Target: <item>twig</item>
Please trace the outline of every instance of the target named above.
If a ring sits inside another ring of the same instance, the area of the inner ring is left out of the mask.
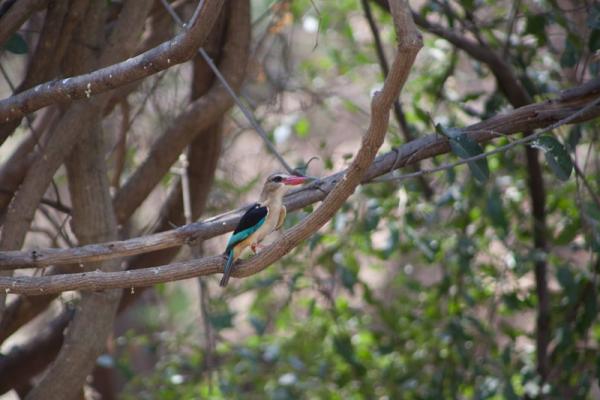
[[[194,25],[171,40],[141,54],[118,63],[110,65],[92,72],[64,79],[54,80],[41,84],[0,101],[0,120],[4,122],[15,120],[41,108],[52,104],[68,102],[76,99],[87,98],[127,84],[188,60],[192,51],[204,42],[223,5],[223,1],[215,0],[206,0],[198,18]]]
[[[126,98],[120,102],[121,114],[121,119],[119,127],[118,138],[113,148],[115,152],[114,169],[113,175],[111,181],[111,186],[113,190],[119,189],[120,185],[121,176],[124,170],[127,147],[127,135],[130,124],[130,104]]]
[[[72,248],[74,245],[64,230],[64,227],[70,215],[65,216],[62,222],[60,223],[54,219],[54,218],[46,208],[47,207],[40,207],[39,210],[43,214],[53,227],[56,232],[54,239],[54,242],[59,235],[63,239],[68,246]]]
[[[32,118],[29,114],[25,116],[25,120],[31,132],[32,137],[34,138],[36,146],[43,152],[42,146],[40,142],[40,136],[38,132],[34,127]],[[14,94],[17,90],[17,89],[11,79],[4,67],[0,63],[0,71],[10,88]],[[58,205],[62,205],[59,190],[53,177],[51,183],[51,184],[55,193],[56,199]],[[12,195],[13,195],[14,193],[6,193]]]
[[[514,30],[514,26],[517,18],[518,12],[520,6],[521,0],[514,0],[511,9],[509,16],[507,30],[507,34],[502,53],[505,58],[509,56],[510,45],[512,35]]]
[[[152,84],[152,85],[148,91],[145,95],[137,109],[132,117],[127,122],[126,128],[121,128],[127,131],[131,128],[138,117],[144,110],[148,102],[154,93],[158,86],[160,82],[166,74],[168,70],[165,70],[159,73],[157,77]],[[109,153],[112,154],[117,149],[118,143],[111,148]]]
[[[0,270],[7,269],[42,267],[52,265],[90,262],[150,252],[171,247],[179,246],[190,240],[207,239],[233,230],[245,208],[225,213],[207,220],[184,226],[173,230],[127,240],[91,245],[70,249],[44,249],[0,252]],[[520,108],[504,114],[462,129],[463,132],[468,132],[473,140],[481,142],[503,135],[515,134],[538,127],[548,126],[548,121],[556,121],[557,117],[564,116],[557,122],[553,122],[548,129],[554,129],[562,124],[600,115],[600,109],[594,109],[593,105],[600,101],[598,96],[590,103],[585,91],[581,95],[586,102],[578,106],[577,100],[567,95],[565,103],[559,101],[549,101]],[[380,176],[388,173],[393,166],[400,168],[449,151],[448,140],[433,134],[412,141],[376,158],[366,172],[363,183],[369,182]],[[287,196],[284,201],[289,211],[296,210],[323,199],[329,194],[334,186],[344,175],[347,171],[341,171],[320,180]],[[507,145],[513,147],[532,139],[524,138]],[[505,146],[494,150],[491,154],[507,150]],[[454,166],[467,162],[465,159],[452,164]],[[489,154],[480,154],[476,159],[487,157]],[[393,180],[410,178],[410,173],[409,176],[397,177]],[[579,107],[577,111],[573,111],[573,107]]]
[[[66,206],[60,202],[53,200],[45,198],[43,198],[39,201],[43,204],[51,207],[63,213],[71,215],[71,211],[72,211],[70,207]],[[3,193],[11,195],[14,194],[14,191],[2,188],[0,188],[0,193]]]
[[[190,22],[184,27],[190,26],[194,26],[198,19],[205,0],[200,0],[190,20]]]
[[[231,86],[227,81],[213,61],[203,48],[199,48],[198,52],[205,61],[220,82],[234,101],[240,110],[248,120],[252,126],[262,139],[266,146],[277,159],[281,165],[285,168],[288,173],[298,175],[298,171],[291,167],[285,160],[277,150],[271,141],[269,140],[268,135],[256,119],[250,110],[245,106],[240,98],[235,92]],[[182,27],[184,27],[184,23],[169,3],[165,0],[160,1],[176,22]]]
[[[313,234],[331,219],[366,176],[379,148],[383,144],[388,127],[388,116],[394,100],[399,94],[406,81],[415,58],[422,45],[422,40],[412,20],[407,2],[403,0],[392,4],[392,15],[398,35],[398,51],[389,75],[385,81],[382,90],[374,95],[371,104],[372,115],[369,128],[363,138],[361,146],[347,171],[337,180],[330,192],[320,206],[294,227],[283,234],[281,238],[248,262],[241,262],[232,275],[237,277],[246,276],[258,273],[285,255],[300,243]],[[222,256],[202,258],[184,263],[178,263],[154,268],[112,273],[97,272],[39,277],[0,277],[0,288],[8,292],[35,294],[55,293],[71,288],[97,290],[107,288],[142,286],[177,279],[183,279],[222,271],[224,260]]]
[[[569,116],[537,132],[523,138],[513,141],[506,145],[498,147],[490,151],[479,154],[475,156],[459,160],[455,162],[444,164],[436,168],[426,169],[412,173],[395,176],[383,176],[372,181],[375,182],[380,182],[401,181],[406,179],[418,177],[424,175],[451,169],[457,166],[463,165],[471,162],[486,158],[489,156],[504,152],[517,146],[527,144],[538,138],[542,134],[547,133],[563,125],[567,124],[588,112],[600,103],[600,97],[581,109]],[[499,136],[501,134],[495,131],[481,131],[481,132]],[[586,185],[593,197],[595,194],[590,186]],[[577,173],[578,168],[575,169]]]
[[[371,0],[361,0],[362,7],[373,37],[376,52],[384,78],[388,75],[389,70],[389,66],[377,25],[376,25],[369,2]],[[409,141],[413,139],[410,131],[407,126],[400,102],[397,98],[394,104],[394,113],[397,121],[406,141]]]
[[[208,305],[210,297],[207,282],[198,277],[198,286],[200,303],[201,321],[204,330],[206,350],[205,365],[210,387],[212,386],[211,371],[213,363],[214,347],[213,333],[209,318],[209,312]],[[183,212],[186,224],[190,224],[193,222],[192,205],[189,174],[188,175],[189,165],[187,154],[189,150],[183,153],[180,157],[181,168],[176,171],[180,176],[182,197]],[[202,254],[201,249],[201,244],[197,243],[190,243],[192,258],[200,258]]]

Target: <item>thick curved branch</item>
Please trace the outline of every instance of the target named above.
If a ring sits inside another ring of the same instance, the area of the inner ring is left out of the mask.
[[[223,2],[218,0],[205,0],[199,15],[185,32],[181,33],[171,40],[144,53],[113,65],[85,74],[60,80],[55,80],[38,85],[33,88],[0,101],[0,121],[11,121],[48,105],[70,101],[87,97],[114,89],[186,61],[191,58],[198,47],[202,44],[217,18]]]
[[[38,277],[22,277],[8,278],[0,277],[0,290],[29,295],[41,295],[71,290],[99,290],[140,286],[147,286],[163,282],[179,280],[221,272],[224,260],[222,256],[214,256],[150,268],[111,273],[96,272]],[[340,202],[343,194],[339,194],[339,188],[344,187],[352,170],[347,172],[336,174],[337,180],[333,181],[333,189],[319,208],[295,227],[285,233],[281,239],[268,247],[257,256],[240,264],[232,275],[236,277],[244,277],[260,272],[281,257],[327,222],[329,215],[333,215],[332,201]],[[554,129],[564,124],[579,121],[583,118],[600,115],[599,97],[592,101],[586,106],[550,126],[547,130]],[[406,166],[410,158],[417,155],[414,151],[408,151],[393,160],[387,160],[394,166],[399,163]],[[483,130],[477,132],[494,137],[505,136],[495,131]],[[438,144],[448,152],[448,144],[444,140]],[[372,178],[368,172],[364,176],[363,182]],[[338,196],[331,200],[337,189]]]
[[[146,253],[166,248],[178,246],[197,239],[205,240],[229,232],[235,228],[244,209],[239,209],[216,217],[157,234],[120,241],[96,244],[68,249],[40,249],[25,251],[10,251],[0,252],[0,270],[7,269],[46,267],[51,265],[94,262],[107,259]],[[479,142],[484,142],[496,137],[515,134],[524,131],[547,127],[579,111],[600,95],[600,78],[576,88],[566,90],[554,100],[549,100],[516,109],[461,129]],[[368,169],[363,182],[367,182],[396,169],[411,165],[419,161],[449,152],[447,139],[432,134],[415,140],[377,157]],[[313,184],[289,194],[285,199],[286,206],[291,212],[321,200],[330,192],[337,181],[343,176],[346,170],[327,177]],[[596,107],[571,122],[579,122],[589,120],[600,115],[600,108]]]
[[[233,275],[242,276],[258,272],[286,254],[293,248],[320,228],[333,216],[360,183],[374,159],[379,148],[383,142],[389,121],[389,113],[394,101],[398,96],[407,78],[415,58],[422,45],[421,38],[412,21],[407,3],[403,1],[392,3],[392,12],[399,42],[398,51],[390,72],[381,91],[376,94],[372,101],[372,113],[370,126],[363,139],[361,147],[349,168],[340,176],[322,204],[311,214],[288,232],[276,243],[270,246],[258,256],[250,261],[242,264]],[[187,262],[184,269],[170,266],[133,271],[126,271],[125,275],[135,275],[142,284],[152,284],[155,279],[168,276],[177,279],[183,279],[190,276],[190,270],[196,277],[202,270],[216,272],[222,269],[222,258],[218,256]],[[98,282],[99,272],[72,275],[84,280],[83,285],[91,289],[95,289]],[[67,278],[59,276],[48,276],[62,289],[72,276]],[[19,278],[12,278],[8,290],[13,289],[21,294]],[[47,290],[43,287],[36,287],[33,292],[41,294]],[[122,278],[119,274],[107,273],[106,277]],[[127,287],[130,280],[121,280],[121,287]],[[118,283],[114,280],[109,285]]]
[[[168,130],[156,140],[145,160],[118,192],[114,200],[114,206],[119,222],[125,221],[139,206],[158,183],[183,151],[194,139],[197,134],[218,122],[225,111],[231,107],[233,100],[225,89],[219,84],[215,82],[207,93],[190,103],[187,107],[171,124]],[[220,66],[222,73],[235,90],[239,90],[245,76],[246,66],[249,53],[250,27],[249,6],[243,1],[231,8],[231,15],[228,22],[226,43],[224,47]]]
[[[188,171],[190,178],[192,195],[193,213],[195,219],[199,218],[202,213],[208,196],[209,190],[220,153],[221,139],[221,121],[207,130],[198,132],[195,139],[190,146],[190,163]],[[5,316],[0,322],[0,341],[9,336],[43,310],[54,299],[55,295],[29,297],[22,295],[7,305]],[[170,223],[185,224],[181,208],[181,195],[180,190],[176,190],[177,194],[170,196],[163,206],[163,210],[159,213],[161,220],[155,232],[161,232],[172,229]],[[215,60],[221,59],[225,38],[226,26],[230,13],[223,10],[213,29],[207,38],[205,48]],[[194,71],[192,87],[192,100],[199,98],[210,90],[214,79],[210,69],[200,57],[196,57],[194,64]],[[161,251],[143,254],[129,261],[128,264],[140,268],[157,266],[171,262],[173,257],[179,252],[179,247],[172,247]],[[126,289],[123,294],[121,305],[130,303],[141,294],[141,289],[132,294]],[[75,267],[65,264],[47,271],[46,275],[67,273]],[[244,7],[248,22],[250,12],[249,7]],[[159,35],[151,33],[151,38]],[[161,15],[154,15],[155,19]],[[155,24],[160,21],[154,20]]]
[[[377,25],[373,16],[370,6],[369,0],[361,0],[362,7],[366,18],[372,33],[377,56],[384,78],[389,73],[389,64],[387,60]],[[393,109],[396,120],[406,142],[414,140],[414,136],[404,114],[400,99],[396,99],[394,102]],[[418,178],[423,194],[427,200],[431,199],[434,193],[433,189],[423,175]],[[412,167],[416,172],[421,168],[418,164]]]
[[[499,88],[513,104],[513,106],[522,106],[530,103],[530,99],[510,65],[498,54],[490,48],[468,38],[463,35],[441,25],[431,22],[424,17],[413,11],[413,19],[418,26],[431,33],[447,40],[458,48],[463,50],[473,58],[487,65],[493,73],[497,80]],[[375,2],[385,9],[389,9],[388,0],[375,0]],[[514,104],[515,97],[518,97],[517,104]]]
[[[14,388],[28,383],[29,378],[42,372],[55,357],[63,341],[63,331],[72,318],[74,313],[73,309],[67,309],[54,319],[23,346],[15,346],[7,353],[0,358],[0,371],[2,371],[0,382],[0,394],[4,394]],[[28,360],[24,364],[22,360]]]

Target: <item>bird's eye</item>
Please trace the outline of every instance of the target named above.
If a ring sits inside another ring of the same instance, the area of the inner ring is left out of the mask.
[[[280,176],[276,176],[274,177],[273,177],[272,181],[278,183],[282,182],[283,178]]]

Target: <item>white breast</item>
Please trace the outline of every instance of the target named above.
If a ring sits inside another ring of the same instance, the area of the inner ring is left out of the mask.
[[[272,204],[267,206],[268,210],[267,218],[261,227],[255,233],[253,241],[257,243],[261,241],[267,236],[274,231],[278,221],[281,210],[281,204]]]

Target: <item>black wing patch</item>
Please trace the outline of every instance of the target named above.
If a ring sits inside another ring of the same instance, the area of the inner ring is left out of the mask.
[[[229,240],[224,254],[229,254],[233,247],[244,240],[260,228],[261,225],[265,222],[268,211],[267,207],[261,206],[257,202],[243,215],[235,230]]]
[[[262,206],[258,203],[256,203],[251,207],[246,212],[241,218],[239,223],[234,231],[234,234],[255,226],[267,215],[268,211],[267,207]]]

